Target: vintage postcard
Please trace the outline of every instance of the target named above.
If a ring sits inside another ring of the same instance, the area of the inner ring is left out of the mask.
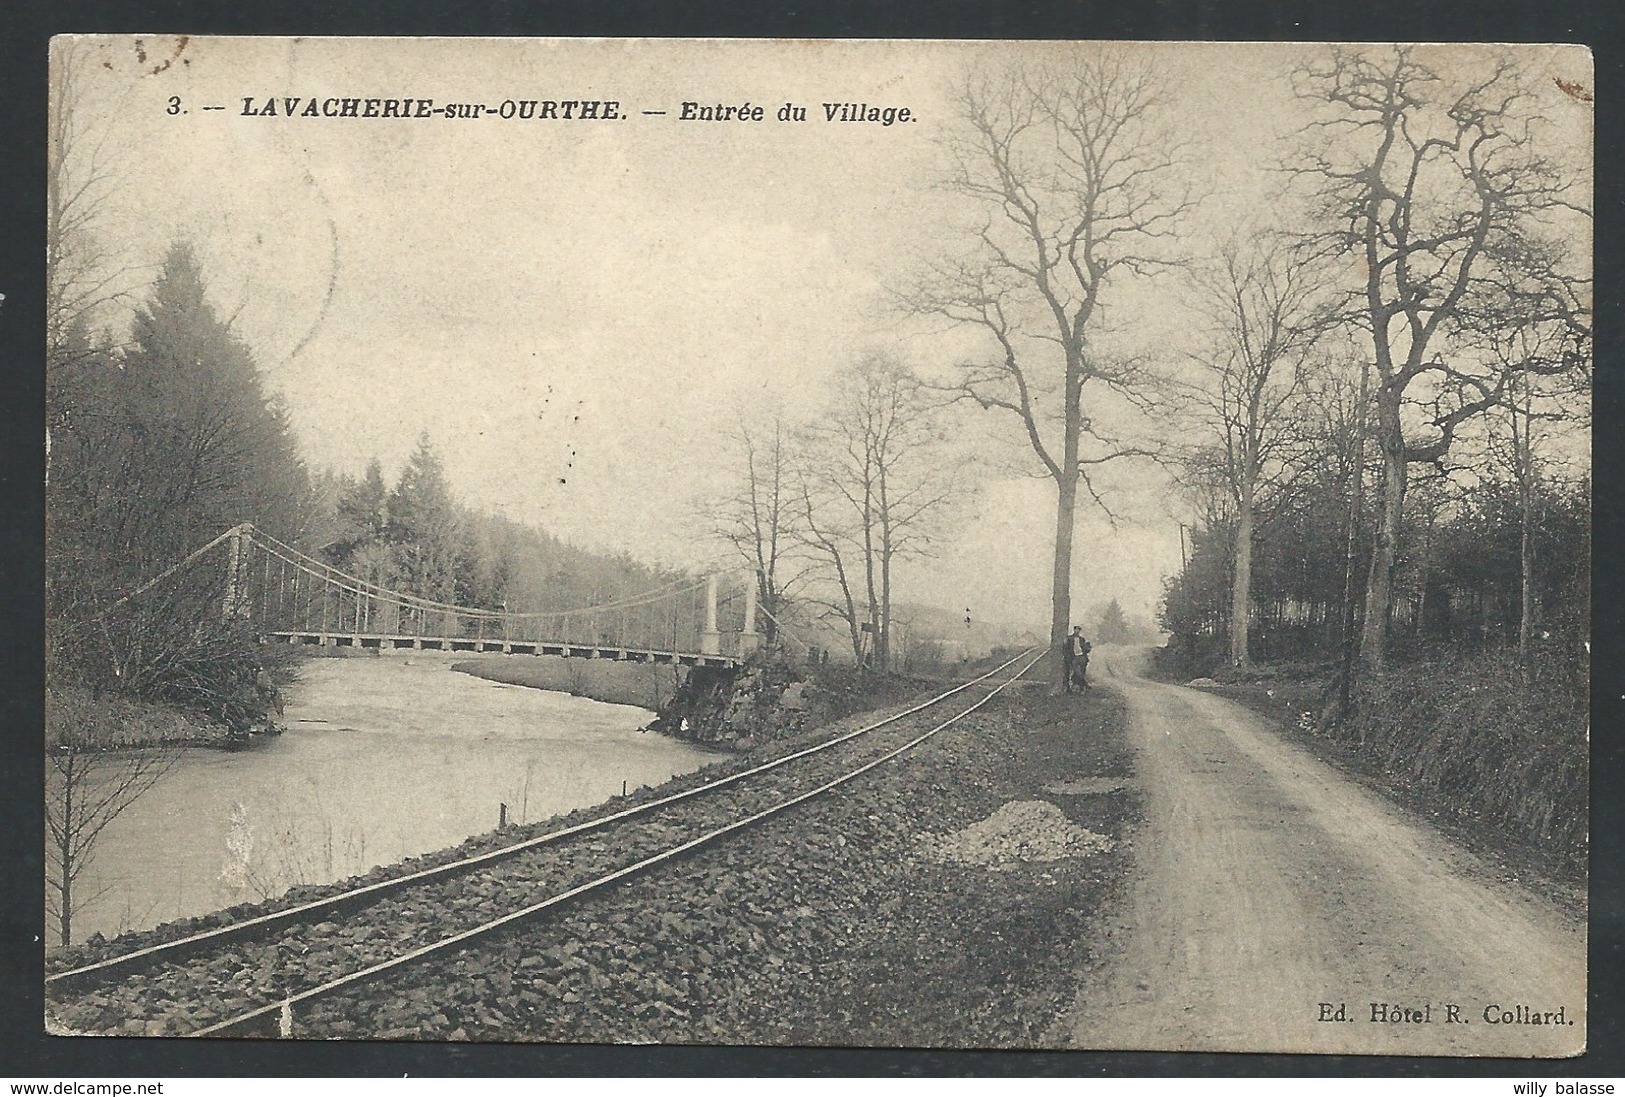
[[[1098,1049],[1561,1057],[1586,1049],[1593,69],[1583,47],[1528,45],[136,37],[87,35],[52,42],[49,256],[45,1028],[59,1034],[506,1042]]]

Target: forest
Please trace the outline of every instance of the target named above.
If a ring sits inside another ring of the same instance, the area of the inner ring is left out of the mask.
[[[253,687],[255,672],[269,659],[274,677],[288,670],[257,644],[249,624],[223,619],[217,594],[179,581],[136,600],[122,598],[233,525],[246,522],[379,586],[478,608],[533,612],[594,605],[662,585],[674,576],[633,559],[576,548],[538,529],[472,510],[453,495],[437,452],[425,434],[391,484],[375,459],[359,479],[306,467],[281,403],[268,391],[250,350],[210,307],[200,263],[189,245],[171,248],[149,298],[136,312],[131,337],[124,346],[73,327],[56,350],[51,368],[47,604],[50,681],[175,704],[235,728],[263,722],[269,696]]]

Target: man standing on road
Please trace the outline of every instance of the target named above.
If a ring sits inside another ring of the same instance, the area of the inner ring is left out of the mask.
[[[1091,646],[1082,633],[1081,626],[1075,625],[1070,635],[1066,638],[1063,654],[1063,661],[1065,692],[1072,693],[1078,688],[1086,690],[1091,688],[1087,680],[1087,671],[1088,659]]]

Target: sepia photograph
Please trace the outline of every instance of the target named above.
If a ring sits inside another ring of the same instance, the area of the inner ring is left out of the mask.
[[[1593,337],[1593,58],[1585,46],[1524,44],[104,36],[51,40],[46,249],[44,876],[44,1031],[53,1035],[527,1044],[1178,1051],[1561,1059],[1587,1051]]]

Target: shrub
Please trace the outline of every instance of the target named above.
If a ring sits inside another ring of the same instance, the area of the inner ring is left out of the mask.
[[[210,740],[216,733],[171,707],[112,694],[96,695],[82,687],[48,687],[45,710],[46,746],[48,750],[96,751]]]

